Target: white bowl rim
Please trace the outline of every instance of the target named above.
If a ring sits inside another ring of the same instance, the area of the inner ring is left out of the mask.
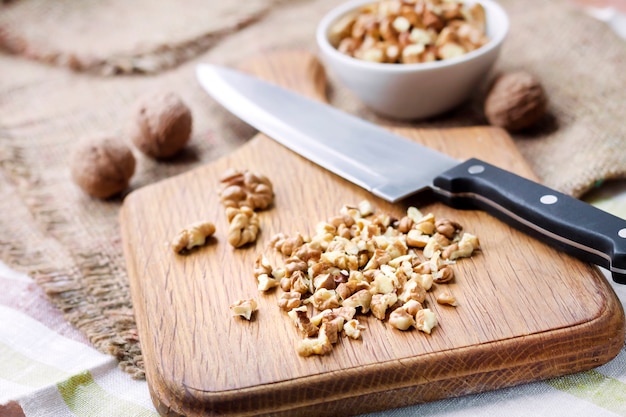
[[[493,0],[486,0],[464,1],[470,4],[479,3],[493,10],[501,16],[501,22],[503,29],[496,37],[490,39],[488,43],[477,49],[464,54],[458,57],[431,62],[407,64],[399,64],[370,62],[351,57],[338,51],[335,47],[330,44],[327,34],[329,26],[343,15],[360,6],[374,3],[381,0],[350,0],[330,10],[322,19],[318,25],[316,32],[316,38],[318,45],[324,53],[331,55],[333,58],[339,60],[347,65],[367,68],[374,70],[392,72],[408,72],[433,70],[456,65],[472,60],[486,54],[492,50],[500,47],[507,35],[509,30],[510,22],[507,14],[500,4]]]

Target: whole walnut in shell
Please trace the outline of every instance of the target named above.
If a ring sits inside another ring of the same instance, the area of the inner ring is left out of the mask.
[[[178,95],[172,92],[158,92],[143,96],[136,102],[131,121],[130,134],[131,139],[137,148],[145,154],[156,159],[165,159],[170,158],[177,154],[189,141],[192,129],[192,116],[191,111]]]
[[[71,179],[89,195],[99,198],[107,198],[119,193],[127,188],[131,178],[135,171],[136,161],[131,149],[120,139],[108,136],[86,138],[80,141],[74,149],[70,159]]]
[[[501,75],[495,81],[485,101],[485,114],[490,124],[504,128],[510,131],[519,131],[532,125],[544,115],[547,105],[547,99],[543,88],[538,80],[531,74],[521,71]]]

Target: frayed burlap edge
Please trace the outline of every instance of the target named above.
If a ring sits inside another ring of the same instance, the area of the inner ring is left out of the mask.
[[[108,76],[126,74],[154,74],[177,66],[204,53],[225,37],[259,21],[274,8],[287,0],[274,0],[270,7],[248,15],[221,30],[205,33],[192,39],[182,40],[176,43],[156,45],[143,50],[138,50],[131,53],[122,53],[106,57],[98,57],[94,55],[75,53],[65,50],[53,49],[32,44],[8,28],[0,27],[0,50],[29,59],[51,65],[69,68],[74,71],[90,73],[96,75]],[[12,2],[4,0],[7,4]]]
[[[3,214],[0,218],[0,226],[4,233],[0,237],[0,257],[14,268],[31,276],[44,291],[51,302],[63,313],[66,320],[84,334],[97,350],[114,356],[119,362],[119,367],[136,379],[145,379],[142,357],[128,288],[119,288],[121,282],[127,282],[113,277],[126,276],[119,239],[112,241],[109,248],[94,252],[91,247],[75,236],[72,228],[63,228],[64,224],[72,221],[71,214],[45,203],[51,199],[50,188],[33,186],[45,181],[27,168],[27,164],[18,147],[1,146],[0,151],[0,204]],[[5,145],[12,141],[0,133],[0,139]],[[113,234],[119,234],[118,228],[114,228]],[[116,294],[112,297],[106,297],[102,294]],[[109,202],[118,207],[120,202]],[[98,302],[93,304],[94,297],[98,297]],[[67,242],[74,242],[71,248]],[[117,288],[111,292],[112,286]]]

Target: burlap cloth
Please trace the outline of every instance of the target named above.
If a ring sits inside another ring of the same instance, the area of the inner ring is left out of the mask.
[[[98,349],[116,356],[122,367],[137,378],[143,378],[142,361],[122,254],[117,216],[122,197],[102,202],[86,196],[70,181],[66,155],[79,137],[105,132],[123,135],[131,105],[138,96],[152,89],[167,87],[178,92],[191,108],[195,124],[191,143],[179,158],[169,162],[156,162],[138,154],[138,167],[130,188],[135,189],[218,158],[251,138],[256,132],[220,108],[199,89],[194,77],[194,65],[201,60],[236,65],[252,55],[274,49],[305,48],[315,52],[314,27],[323,13],[342,0],[293,1],[251,0],[243,2],[140,0],[57,0],[15,0],[0,5],[0,260],[32,276],[73,325],[80,329]],[[550,113],[535,130],[513,137],[543,183],[578,197],[603,180],[626,176],[626,130],[624,120],[626,105],[626,44],[602,24],[564,1],[503,0],[513,23],[496,71],[523,68],[535,74],[544,84],[550,99]],[[415,124],[425,127],[485,125],[481,104],[484,91],[478,91],[472,101],[447,115]],[[369,119],[377,119],[331,78],[331,100],[336,106]]]

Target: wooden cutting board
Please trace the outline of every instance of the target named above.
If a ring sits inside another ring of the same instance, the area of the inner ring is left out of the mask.
[[[585,370],[606,363],[618,353],[624,343],[624,314],[621,305],[599,269],[560,253],[481,212],[453,210],[421,194],[399,204],[389,204],[296,155],[260,133],[230,155],[189,172],[134,191],[125,200],[120,216],[124,248],[148,384],[159,413],[170,416],[351,415],[484,391]],[[411,204],[425,212],[457,220],[480,239],[482,251],[457,263],[455,281],[449,287],[458,299],[459,307],[439,306],[429,293],[428,302],[440,321],[430,336],[418,331],[401,332],[369,316],[361,340],[342,339],[328,356],[302,358],[294,350],[300,335],[285,313],[277,307],[278,292],[263,295],[257,292],[252,264],[259,254],[268,253],[267,242],[277,232],[311,234],[317,222],[334,216],[345,203],[357,203],[366,198],[378,209],[400,217]],[[217,195],[219,176],[228,168],[248,169],[268,175],[275,187],[274,206],[259,213],[262,231],[255,245],[236,250],[227,243],[225,213]],[[399,134],[459,158],[477,157],[530,178],[535,178],[505,131],[488,126],[445,130],[393,129]],[[263,77],[324,101],[326,80],[321,65],[308,53],[287,51],[258,57],[246,69]],[[198,220],[213,220],[218,230],[209,244],[185,256],[175,255],[167,244],[181,228]],[[240,298],[256,298],[260,307],[251,322],[230,317],[229,304]]]

